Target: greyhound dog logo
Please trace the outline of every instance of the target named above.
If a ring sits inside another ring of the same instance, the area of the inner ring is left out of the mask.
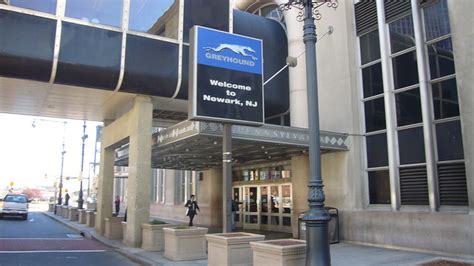
[[[247,53],[255,53],[255,51],[251,47],[238,45],[232,44],[220,44],[216,47],[204,47],[202,48],[206,51],[210,51],[211,50],[216,52],[220,52],[227,49],[235,53],[246,57],[250,57],[253,61],[259,59],[253,55]]]

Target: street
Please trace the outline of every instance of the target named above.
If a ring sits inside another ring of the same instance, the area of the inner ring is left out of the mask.
[[[39,212],[30,212],[28,220],[24,221],[16,218],[4,218],[0,220],[0,266],[15,265],[46,265],[50,266],[55,265],[137,265],[125,257],[115,252],[103,244],[91,239],[84,238],[76,232],[69,228]]]

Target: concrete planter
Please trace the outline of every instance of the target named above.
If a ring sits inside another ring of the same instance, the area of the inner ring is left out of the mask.
[[[123,218],[119,217],[107,217],[109,218],[105,218],[105,232],[104,236],[109,239],[122,239],[123,235],[123,228],[122,224]]]
[[[48,206],[48,211],[50,212],[54,212],[55,204],[53,203],[49,203]]]
[[[306,241],[302,240],[290,239],[280,239],[278,240],[271,240],[258,242],[254,242],[250,243],[251,247],[253,251],[253,264],[261,266],[305,266],[306,250]]]
[[[209,234],[205,235],[208,242],[208,266],[237,265],[241,266],[248,265],[253,265],[252,250],[250,246],[250,242],[259,241],[263,241],[266,237],[263,235],[240,232],[235,233],[229,233]]]
[[[95,203],[88,203],[90,202],[86,203],[86,209],[89,210],[96,210],[96,208],[97,204]]]
[[[93,211],[86,211],[86,225],[89,227],[94,227],[95,225],[95,212]]]
[[[61,206],[62,211],[61,212],[61,216],[66,219],[68,219],[69,215],[69,207],[67,206],[63,206],[65,205]]]
[[[141,248],[147,251],[163,251],[164,249],[164,233],[163,228],[169,227],[173,226],[169,224],[156,224],[142,223],[142,246]]]
[[[191,260],[195,260],[204,259],[207,257],[206,252],[206,241],[205,236],[208,231],[208,228],[196,227],[189,227],[180,229],[180,227],[173,228],[163,228],[165,239],[164,257],[174,261]]]
[[[74,207],[69,207],[68,219],[72,221],[77,221],[78,219],[78,208]]]
[[[78,212],[78,222],[81,224],[85,224],[86,222],[86,210],[82,209],[79,209]]]
[[[126,238],[127,222],[123,221],[123,218],[121,222],[122,230],[122,236],[123,242],[124,242]]]
[[[62,216],[62,206],[60,205],[55,205],[56,211],[56,215],[61,216]]]

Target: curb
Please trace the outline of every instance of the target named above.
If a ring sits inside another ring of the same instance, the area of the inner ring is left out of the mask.
[[[119,247],[114,246],[91,234],[87,232],[82,231],[78,228],[72,224],[61,219],[55,215],[50,213],[46,211],[47,212],[40,212],[50,218],[59,222],[77,232],[82,233],[83,233],[86,238],[90,239],[95,240],[114,250],[116,252],[126,257],[132,261],[141,264],[139,265],[143,265],[152,266],[156,264],[153,261],[146,259],[127,251],[122,249]]]
[[[48,212],[39,212],[41,213],[52,219],[57,221],[61,223],[69,228],[74,230],[75,231],[79,233],[83,233],[85,237],[89,239],[93,239],[93,236],[87,232],[84,232],[82,231],[78,228],[73,225],[62,220],[57,217],[53,214],[51,214]]]

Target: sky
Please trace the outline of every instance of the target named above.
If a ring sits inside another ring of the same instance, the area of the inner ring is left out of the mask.
[[[25,187],[52,186],[59,178],[61,170],[61,157],[63,138],[64,136],[65,149],[63,177],[76,177],[80,174],[83,128],[83,121],[77,120],[69,120],[30,116],[0,114],[0,190],[4,188],[14,181],[16,187]],[[87,138],[85,143],[84,172],[83,176],[87,179],[94,154],[94,147],[96,135],[96,126],[102,123],[88,121],[86,129]],[[71,179],[70,183],[80,183]],[[31,126],[34,121],[35,127]]]

